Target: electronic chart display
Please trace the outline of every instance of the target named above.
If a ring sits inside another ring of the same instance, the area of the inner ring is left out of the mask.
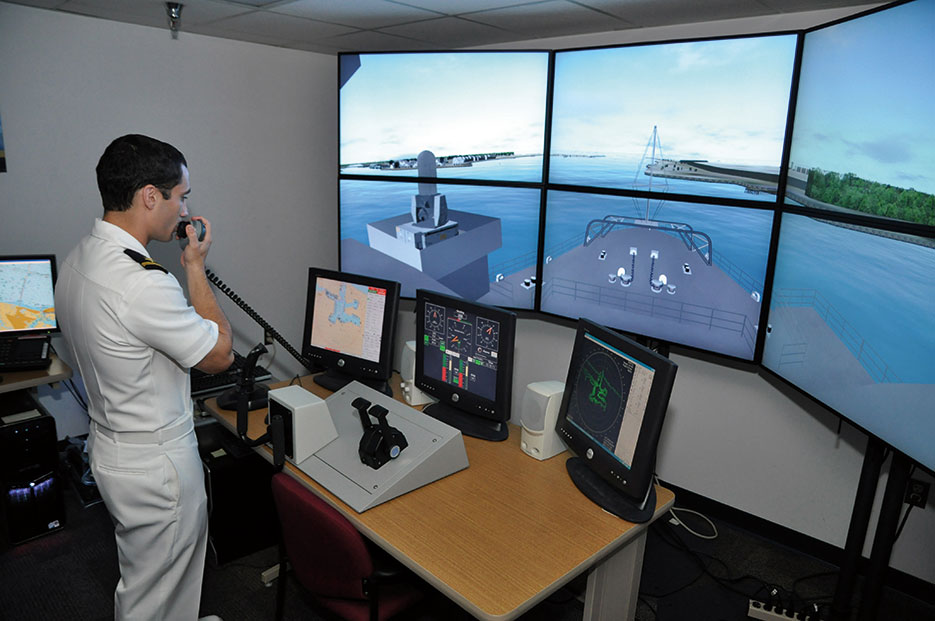
[[[351,355],[373,362],[378,362],[380,358],[387,290],[383,288],[319,277],[315,283],[314,304],[314,317],[311,334],[311,345],[344,354]]]

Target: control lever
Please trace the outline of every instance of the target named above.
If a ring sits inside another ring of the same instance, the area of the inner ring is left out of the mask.
[[[232,389],[236,406],[236,425],[237,435],[247,447],[256,447],[269,442],[273,442],[274,467],[281,469],[285,461],[285,440],[284,421],[280,413],[269,417],[266,433],[255,439],[247,438],[249,408],[257,390],[262,390],[264,394],[268,392],[268,387],[263,385],[255,386],[254,383],[256,363],[260,355],[267,351],[263,344],[258,344],[252,349],[247,358],[236,388]]]
[[[351,404],[358,412],[364,432],[370,429],[373,425],[371,420],[367,412],[368,408],[371,406],[371,403],[362,397],[355,398]]]
[[[364,431],[359,444],[359,455],[361,462],[375,470],[385,465],[390,459],[394,459],[409,445],[403,433],[389,425],[386,418],[388,411],[385,407],[378,405],[372,405],[366,400],[362,398],[356,398],[351,405],[358,411]],[[378,418],[379,424],[375,425],[372,421],[372,417]]]

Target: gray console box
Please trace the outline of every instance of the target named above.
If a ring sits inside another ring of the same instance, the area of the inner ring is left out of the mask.
[[[354,381],[327,398],[328,409],[339,436],[296,466],[360,514],[375,506],[468,467],[468,461],[461,432],[359,382]],[[387,422],[405,435],[409,445],[396,457],[377,470],[362,463],[357,450],[364,431],[359,416],[351,402],[359,397],[388,408]]]

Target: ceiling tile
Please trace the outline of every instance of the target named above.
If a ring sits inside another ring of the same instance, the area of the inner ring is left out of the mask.
[[[405,37],[392,35],[380,32],[370,31],[358,31],[347,34],[320,40],[319,43],[330,46],[339,51],[346,52],[354,52],[363,50],[392,52],[405,51],[427,51],[437,49],[437,45]]]
[[[437,13],[381,0],[356,0],[352,2],[347,0],[298,0],[270,8],[274,12],[315,19],[338,24],[342,24],[364,29],[373,29],[438,17]]]
[[[435,19],[386,28],[381,31],[388,33],[432,43],[444,49],[499,43],[516,39],[515,34],[487,25],[455,17],[443,17]]]
[[[531,38],[538,38],[562,35],[569,32],[586,33],[605,31],[626,27],[628,25],[615,18],[583,6],[562,0],[549,0],[544,2],[463,14],[463,18],[501,28]]]
[[[663,3],[656,0],[628,0],[624,3],[617,0],[577,0],[581,5],[586,5],[640,27],[647,27],[749,17],[775,12],[770,10],[758,1],[742,0],[667,0]]]
[[[389,0],[398,4],[407,5],[437,12],[446,15],[460,15],[472,12],[528,4],[535,4],[543,0]]]
[[[333,36],[353,31],[353,28],[318,21],[304,18],[268,12],[253,12],[232,17],[212,24],[213,29],[217,32],[239,33],[265,37],[273,37],[283,42],[308,42],[317,38]]]

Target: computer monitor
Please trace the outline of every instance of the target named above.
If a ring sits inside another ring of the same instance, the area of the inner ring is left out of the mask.
[[[935,237],[924,237],[867,226],[857,226],[806,215],[786,213],[782,217],[763,358],[763,367],[871,435],[877,437],[930,471],[935,472],[935,421],[932,404],[935,393],[935,332],[932,328],[935,315],[935,282],[930,276],[935,269]]]
[[[392,374],[393,350],[400,291],[399,282],[312,267],[309,271],[306,313],[302,352],[305,358],[322,364],[326,371],[313,377],[315,382],[333,391],[338,390],[351,381],[357,380],[388,395],[393,395],[388,382]]]
[[[935,228],[935,211],[932,207],[935,190],[935,142],[932,138],[935,119],[932,103],[935,80],[935,39],[932,35],[935,18],[935,2],[928,0],[887,5],[854,17],[815,28],[804,35],[784,200],[785,204],[822,210],[833,219],[847,217],[876,220],[883,226],[921,225]]]
[[[46,335],[59,330],[55,315],[54,294],[54,285],[56,278],[56,255],[0,255],[0,338]]]
[[[636,523],[648,521],[655,510],[655,491],[653,483],[656,450],[678,365],[665,357],[616,332],[584,319],[579,321],[562,402],[555,429],[574,455],[565,464],[574,483],[585,495],[610,513]]]
[[[504,441],[509,435],[508,425],[512,395],[513,357],[516,315],[510,311],[419,288],[416,292],[416,356],[415,383],[417,387],[439,401],[424,408],[425,413],[462,431],[465,435],[493,441]]]
[[[549,183],[614,188],[624,190],[773,203],[776,198],[795,59],[797,34],[780,34],[647,43],[610,47],[556,51],[550,134]]]
[[[401,282],[403,298],[414,298],[416,289],[430,289],[495,306],[533,310],[535,304],[538,238],[544,158],[550,55],[548,51],[481,51],[349,53],[339,55],[338,127],[339,131],[339,269],[370,274]]]
[[[772,209],[615,196],[549,190],[546,210],[540,311],[574,319],[582,317],[609,328],[756,363],[761,352],[760,326],[765,324],[762,300],[769,274],[769,255],[775,215]]]

